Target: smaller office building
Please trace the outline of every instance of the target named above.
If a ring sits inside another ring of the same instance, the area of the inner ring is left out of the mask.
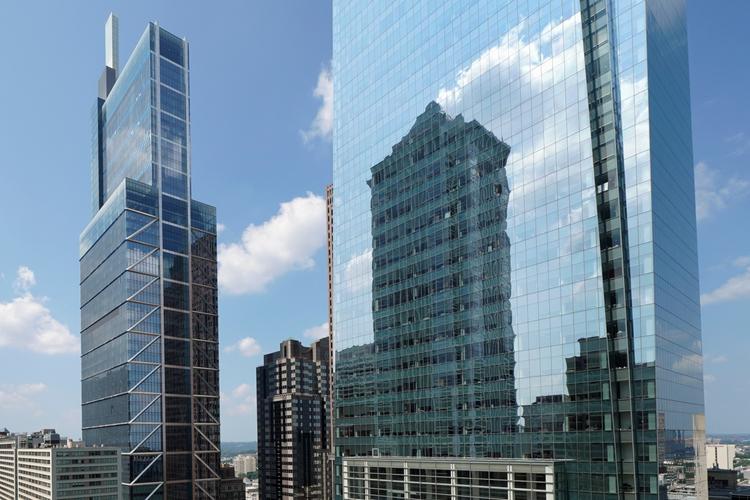
[[[241,476],[249,473],[253,473],[257,471],[257,457],[252,454],[243,454],[241,455],[237,455],[233,460],[233,464],[236,476]]]
[[[736,452],[736,446],[732,444],[706,444],[706,457],[707,467],[710,469],[733,469]]]
[[[545,460],[461,458],[388,457],[342,457],[343,500],[367,499],[372,500],[385,500],[395,498],[414,498],[456,500],[473,499],[555,500],[556,492],[564,491],[563,461]]]
[[[288,340],[281,343],[280,350],[264,356],[264,365],[257,368],[258,467],[259,495],[263,500],[301,499],[318,500],[323,496],[325,467],[328,447],[327,424],[329,388],[329,347],[327,336],[306,347],[296,340]]]
[[[230,464],[222,464],[220,472],[221,474],[221,478],[219,488],[219,500],[245,500],[245,486],[242,478],[236,477],[235,467]]]
[[[16,496],[16,454],[17,442],[15,438],[7,437],[0,440],[0,500],[15,500]]]
[[[0,440],[0,500],[30,499],[51,500],[78,498],[101,500],[116,500],[120,498],[121,465],[119,449],[108,447],[30,447],[26,436],[14,436]]]

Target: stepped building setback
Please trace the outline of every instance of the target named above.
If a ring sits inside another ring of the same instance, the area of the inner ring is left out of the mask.
[[[191,173],[189,43],[154,23],[149,23],[123,67],[118,66],[118,19],[110,15],[105,30],[106,63],[92,115],[92,219],[80,236],[82,415],[83,438],[87,444],[115,447],[123,452],[123,485],[126,499],[217,499],[219,492],[220,469],[216,209],[192,198]]]

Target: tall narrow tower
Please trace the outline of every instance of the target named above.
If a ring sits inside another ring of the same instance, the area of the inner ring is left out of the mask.
[[[150,22],[123,68],[118,64],[117,18],[110,15],[105,28],[106,64],[99,86],[99,95],[92,114],[92,219],[80,236],[81,296],[82,410],[83,437],[87,444],[117,446],[123,450],[123,490],[126,498],[217,499],[220,473],[216,227],[215,208],[191,199],[191,181],[188,42]]]
[[[323,337],[305,348],[299,341],[289,339],[281,343],[279,351],[264,355],[263,365],[256,368],[258,432],[258,473],[260,498],[267,500],[317,500],[330,498],[325,491],[324,477],[329,446],[327,432],[329,382],[328,378],[329,352],[329,338]]]

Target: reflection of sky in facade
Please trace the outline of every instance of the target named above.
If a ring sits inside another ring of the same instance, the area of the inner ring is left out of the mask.
[[[520,416],[539,398],[571,394],[565,362],[581,355],[581,338],[591,348],[606,333],[594,165],[579,1],[556,2],[500,2],[496,4],[409,2],[361,4],[334,1],[334,173],[335,197],[334,330],[337,351],[373,343],[372,246],[369,180],[371,167],[389,155],[430,101],[436,100],[449,115],[477,121],[511,147],[506,169],[510,191],[507,218],[511,257],[511,285],[517,401]],[[690,447],[700,448],[703,406],[700,329],[686,43],[683,2],[611,1],[611,41],[616,54],[612,71],[619,129],[602,132],[603,140],[620,140],[627,228],[634,366],[648,367],[656,381],[655,407],[659,417],[659,460],[692,453]]]
[[[106,99],[102,101],[95,146],[103,151],[100,165],[96,150],[93,175],[95,198],[100,184],[103,189],[102,204],[81,236],[82,415],[84,440],[91,444],[117,445],[128,455],[124,465],[127,497],[171,498],[214,497],[218,495],[219,429],[216,222],[215,208],[192,199],[190,184],[187,42],[150,23]]]
[[[119,186],[123,178],[132,178],[148,184],[152,184],[151,117],[151,102],[143,102],[151,96],[151,77],[149,35],[147,30],[140,39],[136,48],[124,67],[121,75],[102,109],[103,120],[106,124],[104,142],[104,159],[107,166],[104,173],[104,200]]]
[[[450,115],[463,114],[466,120],[476,119],[512,147],[507,169],[511,193],[508,211],[508,231],[511,241],[513,326],[516,334],[516,371],[519,404],[530,404],[537,396],[565,393],[564,358],[575,354],[577,338],[600,335],[604,331],[597,226],[586,87],[579,13],[566,11],[562,20],[553,20],[551,10],[547,20],[540,10],[535,19],[515,24],[504,33],[500,30],[502,23],[495,24],[499,40],[462,65],[434,93],[425,95],[421,106],[436,97]],[[337,260],[344,268],[338,274],[338,301],[355,307],[337,306],[348,318],[338,316],[335,326],[342,331],[336,349],[367,342],[371,330],[370,301],[368,282],[370,234],[358,234],[352,242],[342,226],[337,227],[337,249],[344,245],[361,249],[353,254],[339,250]],[[352,176],[367,175],[344,160],[345,169],[335,171],[334,183],[355,181]],[[404,109],[388,93],[376,109]],[[385,123],[417,117],[418,113],[398,113]],[[412,75],[400,86],[421,88]],[[367,195],[340,203],[370,203]],[[370,92],[370,102],[377,102],[378,84]],[[360,151],[374,152],[379,147],[374,143]],[[350,221],[339,215],[335,223],[345,225]],[[406,93],[396,91],[394,95],[416,101]],[[355,109],[358,104],[340,96]],[[430,78],[431,72],[425,70],[423,78]],[[361,207],[368,217],[369,207]],[[352,220],[353,228],[362,226]],[[362,188],[354,192],[368,194]]]

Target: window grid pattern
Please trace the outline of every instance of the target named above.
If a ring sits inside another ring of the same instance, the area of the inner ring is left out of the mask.
[[[366,5],[334,0],[333,31],[334,116],[333,329],[336,339],[336,453],[340,456],[460,456],[571,459],[565,488],[573,495],[612,498],[622,495],[702,494],[698,471],[704,433],[701,358],[684,2],[646,2],[642,0],[539,2],[374,2]],[[454,123],[476,124],[509,149],[501,170],[507,181],[450,186],[451,171],[482,172],[482,156],[466,149],[457,168],[443,135],[427,125],[432,103]],[[483,216],[497,201],[491,190],[508,201],[494,217]],[[485,256],[500,249],[508,253],[497,266]],[[662,488],[658,470],[669,470]],[[459,261],[437,256],[457,252]],[[619,240],[605,228],[618,226]],[[446,200],[442,215],[435,200]],[[474,245],[486,254],[468,252]]]
[[[188,44],[153,23],[149,25],[96,116],[104,153],[94,166],[105,187],[99,210],[81,237],[82,346],[84,437],[90,443],[115,445],[130,454],[124,480],[129,496],[144,498],[218,498],[219,459],[219,402],[215,208],[190,199],[190,137]],[[196,230],[212,242],[193,260],[191,238]],[[193,348],[193,338],[200,338],[200,348]]]

